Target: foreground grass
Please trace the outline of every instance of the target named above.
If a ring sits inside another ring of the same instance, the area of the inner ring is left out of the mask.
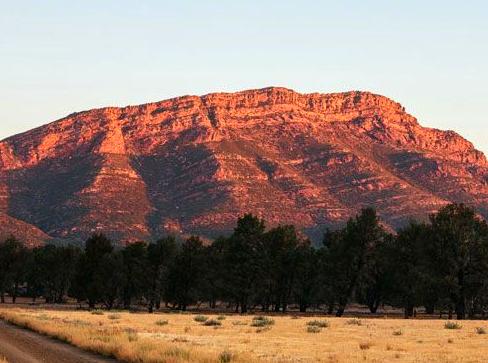
[[[478,363],[485,362],[488,355],[488,335],[478,333],[484,322],[474,321],[464,321],[459,329],[447,329],[443,320],[340,319],[273,317],[272,321],[261,318],[256,320],[251,316],[216,316],[199,317],[189,314],[132,314],[123,312],[113,313],[94,312],[47,311],[23,309],[0,309],[0,317],[10,322],[59,339],[88,350],[115,357],[126,362],[200,363],[315,362],[340,363],[363,362],[388,363],[393,362]],[[256,321],[267,321],[269,324],[256,324]],[[209,321],[216,323],[205,325]]]
[[[0,356],[0,363],[8,363],[7,359],[3,357]]]

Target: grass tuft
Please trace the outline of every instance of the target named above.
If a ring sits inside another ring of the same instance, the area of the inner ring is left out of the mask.
[[[328,321],[324,320],[314,320],[307,322],[308,327],[309,326],[314,326],[320,328],[326,328],[330,325]]]
[[[260,328],[270,326],[275,324],[273,323],[275,323],[273,319],[263,316],[257,316],[253,318],[251,325],[253,327],[258,327]]]
[[[203,324],[205,326],[215,326],[213,327],[221,326],[222,324],[219,320],[213,319],[208,319],[210,320],[206,320]]]
[[[194,321],[201,323],[202,323],[206,322],[209,318],[206,316],[202,315],[198,315],[194,317]]]
[[[117,314],[111,314],[107,316],[108,319],[113,320],[117,320],[121,319],[121,315]]]
[[[234,359],[234,354],[228,351],[223,351],[219,356],[219,363],[229,363],[233,361]]]
[[[444,324],[444,328],[446,329],[453,330],[457,330],[462,329],[462,327],[459,323],[450,321],[448,321]]]
[[[307,328],[307,332],[310,333],[320,333],[322,330],[322,328],[318,326],[314,325],[309,325]]]
[[[478,327],[475,329],[477,334],[482,335],[487,334],[487,332],[485,328],[483,327]]]

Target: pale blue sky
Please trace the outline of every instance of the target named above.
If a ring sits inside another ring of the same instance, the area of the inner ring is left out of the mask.
[[[488,152],[487,102],[488,96],[488,6],[486,1],[412,0],[289,1],[285,0],[157,1],[92,0],[76,1],[12,1],[0,0],[0,138],[52,121],[72,112],[101,106],[145,103],[185,94],[202,94],[218,91],[230,91],[271,86],[284,86],[303,92],[325,92],[355,90],[367,90],[388,96],[400,102],[425,125],[457,131],[475,143],[478,148]]]

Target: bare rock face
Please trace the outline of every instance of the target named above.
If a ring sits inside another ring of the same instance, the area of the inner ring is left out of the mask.
[[[449,202],[465,202],[475,207],[483,217],[488,218],[488,164],[484,155],[456,133],[425,128],[399,104],[385,97],[363,92],[331,94],[300,94],[284,88],[268,88],[230,94],[220,93],[203,96],[187,96],[145,105],[99,109],[73,114],[63,119],[0,142],[0,213],[25,222],[54,238],[83,239],[95,232],[103,232],[122,242],[154,238],[168,233],[195,234],[211,237],[230,231],[239,215],[250,212],[260,215],[273,225],[291,223],[300,227],[312,237],[318,238],[326,227],[334,227],[356,213],[361,207],[375,206],[385,221],[393,228],[402,227],[411,217],[422,218]]]
[[[36,227],[24,222],[11,217],[0,212],[0,241],[4,241],[9,238],[13,237],[18,239],[24,243],[27,247],[32,248],[40,246],[44,242],[49,241],[51,238],[46,234]]]

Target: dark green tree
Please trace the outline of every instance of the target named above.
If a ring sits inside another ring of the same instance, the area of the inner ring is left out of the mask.
[[[468,302],[475,300],[485,277],[488,273],[488,228],[486,222],[480,219],[473,209],[462,204],[452,204],[443,208],[437,213],[430,217],[431,231],[427,252],[431,265],[431,273],[436,276],[442,290],[450,301],[458,319],[465,319],[466,315]]]
[[[47,303],[62,303],[70,287],[71,282],[74,276],[76,266],[80,253],[79,249],[71,246],[62,246],[58,247],[50,244],[33,250],[27,278],[29,289],[34,296],[41,294],[43,295]]]
[[[354,218],[350,219],[342,230],[331,232],[327,232],[324,238],[324,244],[328,250],[330,271],[329,278],[333,279],[332,290],[338,305],[336,316],[342,316],[350,300],[355,297],[358,289],[365,281],[364,277],[371,276],[371,268],[377,248],[384,240],[387,234],[381,225],[375,210],[371,208],[367,208],[362,210],[360,214]]]
[[[309,307],[319,302],[321,285],[321,274],[323,270],[323,251],[311,247],[310,244],[301,244],[297,250],[297,262],[295,283],[293,288],[294,294],[294,298],[298,305],[300,312],[306,312]]]
[[[205,248],[205,264],[206,270],[204,274],[206,277],[203,282],[203,298],[209,302],[209,307],[215,309],[219,299],[226,299],[229,297],[225,295],[224,284],[225,276],[226,272],[224,266],[225,250],[227,242],[227,238],[221,237],[215,240],[212,244]]]
[[[149,312],[153,312],[155,308],[159,309],[161,302],[161,300],[167,290],[169,281],[169,273],[173,265],[178,249],[177,243],[175,237],[169,236],[149,245],[147,251],[148,273],[147,278],[149,285],[147,290],[148,308]]]
[[[73,295],[81,301],[86,300],[90,308],[95,308],[96,304],[101,302],[104,295],[104,283],[107,277],[107,269],[106,264],[110,258],[109,257],[113,250],[112,242],[107,237],[102,234],[95,234],[86,241],[84,252],[80,257],[77,267],[72,290]]]
[[[122,250],[123,268],[123,304],[125,309],[130,309],[133,300],[142,298],[148,286],[148,275],[149,271],[148,266],[148,255],[147,244],[144,242],[137,242],[128,245]]]
[[[264,240],[265,228],[264,221],[250,214],[247,214],[239,219],[233,234],[228,238],[224,254],[225,254],[224,261],[225,276],[224,287],[226,295],[236,304],[236,310],[240,309],[241,313],[246,313],[251,305],[255,300],[257,293],[257,285],[264,277],[262,274],[262,245]]]
[[[4,294],[9,291],[13,303],[15,303],[17,298],[20,285],[25,282],[27,275],[27,268],[29,265],[30,251],[20,241],[13,237],[12,237],[0,244],[0,298],[2,303],[5,302]]]
[[[199,237],[192,236],[185,241],[176,257],[170,273],[169,285],[166,294],[167,301],[171,302],[179,309],[185,311],[189,305],[198,302],[202,295],[202,285],[205,278],[204,273],[206,271],[205,262],[205,248],[202,241]]]
[[[275,312],[281,311],[285,312],[290,302],[297,273],[299,258],[298,250],[301,245],[310,244],[299,238],[294,226],[287,225],[274,228],[265,233],[262,244],[260,247],[258,258],[261,263],[260,273],[262,277],[259,281],[265,281],[266,285],[264,290],[265,306],[270,303],[273,305]]]
[[[404,317],[407,318],[414,316],[414,308],[423,303],[423,297],[426,289],[432,289],[431,278],[429,271],[430,267],[425,255],[425,247],[428,242],[430,234],[429,226],[425,224],[412,221],[409,225],[400,230],[396,236],[388,240],[385,247],[387,262],[387,266],[385,275],[388,279],[387,298],[392,305],[404,308]],[[435,291],[430,291],[435,295]]]

